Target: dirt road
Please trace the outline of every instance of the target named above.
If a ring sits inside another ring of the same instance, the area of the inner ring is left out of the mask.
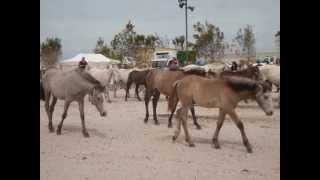
[[[90,138],[83,138],[81,131],[81,123],[77,103],[72,103],[69,109],[68,116],[64,123],[61,136],[49,132],[47,127],[48,121],[42,101],[40,103],[40,168],[40,176],[42,180],[104,180],[108,179],[117,180],[127,179],[134,180],[175,180],[179,179],[188,180],[271,180],[280,179],[280,113],[277,108],[274,116],[266,116],[254,101],[247,104],[240,103],[237,109],[239,116],[243,121],[248,138],[253,147],[253,154],[248,154],[242,142],[239,130],[228,117],[223,126],[219,137],[221,149],[217,150],[212,147],[211,141],[216,125],[218,110],[196,107],[196,111],[202,130],[197,130],[193,124],[191,118],[188,119],[190,132],[196,146],[195,148],[188,147],[184,140],[184,134],[182,130],[177,142],[172,142],[172,137],[175,127],[175,119],[173,119],[174,128],[167,128],[167,121],[168,115],[166,102],[162,96],[158,106],[159,127],[155,125],[151,114],[148,124],[143,123],[145,113],[144,104],[135,98],[129,98],[128,102],[124,102],[124,96],[123,91],[118,93],[120,97],[112,98],[113,102],[104,104],[108,112],[107,117],[100,117],[96,108],[89,103],[87,97],[85,104],[85,117]],[[53,121],[55,129],[60,120],[63,107],[63,101],[58,101],[54,114]],[[152,112],[151,106],[150,102],[150,112]]]

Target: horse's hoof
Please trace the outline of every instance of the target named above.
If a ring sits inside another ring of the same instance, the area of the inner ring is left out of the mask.
[[[49,132],[52,133],[56,130],[52,127],[49,127]]]
[[[156,120],[155,125],[160,125],[158,121],[157,122]]]
[[[250,153],[254,152],[253,151],[251,147],[249,148],[247,148],[247,152]]]
[[[175,135],[172,137],[172,141],[175,141],[177,138]]]
[[[110,101],[109,99],[108,103],[112,103],[111,99]]]
[[[83,136],[86,138],[90,137],[89,133],[87,132],[83,132]]]
[[[212,141],[214,148],[219,149],[220,149],[220,145],[216,139],[212,139]]]
[[[200,130],[203,128],[199,125],[196,125],[196,127],[199,131]]]
[[[195,144],[193,143],[189,143],[189,147],[195,147]]]
[[[61,135],[61,130],[57,130],[56,133],[57,135]]]
[[[144,123],[147,124],[148,120],[149,119],[144,119]]]
[[[220,149],[221,148],[219,144],[218,143],[214,143],[213,145],[215,149]]]
[[[168,128],[172,128],[172,124],[168,124]]]

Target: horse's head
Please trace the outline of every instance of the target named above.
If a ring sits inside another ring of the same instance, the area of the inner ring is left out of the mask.
[[[106,110],[104,108],[104,103],[103,92],[105,89],[106,88],[101,86],[97,86],[95,87],[94,87],[92,91],[89,95],[89,101],[96,107],[99,112],[101,116],[106,116],[107,114]]]
[[[258,81],[257,85],[255,89],[256,96],[256,100],[259,106],[263,109],[266,114],[267,115],[269,116],[273,114],[273,110],[272,93],[272,84],[268,81]]]

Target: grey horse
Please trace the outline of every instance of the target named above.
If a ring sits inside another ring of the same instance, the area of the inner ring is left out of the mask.
[[[104,91],[105,87],[101,85],[99,81],[94,78],[87,72],[79,69],[75,69],[67,71],[63,71],[59,69],[55,68],[50,68],[44,73],[42,80],[42,84],[44,93],[45,105],[46,112],[48,116],[49,122],[48,127],[50,132],[54,132],[54,128],[52,124],[52,117],[54,109],[57,99],[64,100],[64,109],[61,120],[56,131],[57,135],[61,135],[61,130],[65,117],[66,119],[68,109],[70,104],[74,101],[78,102],[79,106],[80,115],[82,124],[82,133],[84,137],[89,137],[89,133],[87,132],[85,124],[84,111],[84,97],[89,93],[89,101],[94,105],[95,105],[101,116],[106,116],[106,111],[104,110],[103,97],[102,92]],[[49,104],[51,95],[53,99],[49,107]]]

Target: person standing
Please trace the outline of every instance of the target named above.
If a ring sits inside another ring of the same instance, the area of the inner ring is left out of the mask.
[[[237,71],[238,67],[238,64],[234,61],[232,61],[231,71]]]
[[[178,70],[179,64],[178,60],[174,57],[173,57],[171,61],[170,59],[168,66],[169,66],[169,70],[174,70],[172,71],[177,70]]]

